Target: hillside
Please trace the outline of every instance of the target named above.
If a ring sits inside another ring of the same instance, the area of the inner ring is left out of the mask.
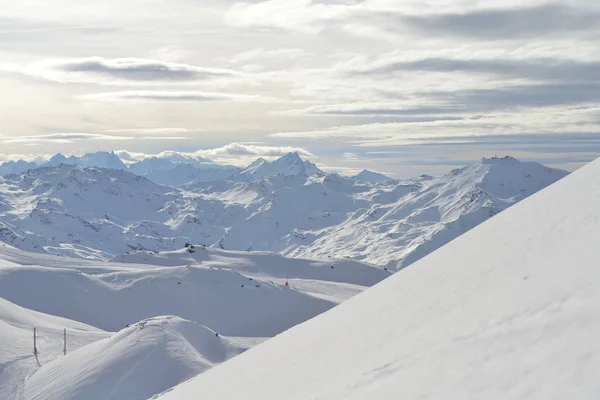
[[[214,399],[376,399],[418,398],[593,399],[600,395],[596,371],[600,368],[600,350],[596,339],[600,334],[600,321],[596,318],[600,305],[600,294],[596,286],[600,253],[597,241],[600,236],[600,159],[561,181],[513,207],[381,283],[328,312],[295,328],[159,397],[163,400],[196,399],[199,394]]]
[[[66,165],[36,169],[0,178],[0,240],[24,250],[89,259],[107,260],[125,252],[138,250],[173,251],[191,243],[232,250],[272,251],[295,257],[314,258],[346,258],[357,259],[394,270],[403,268],[510,206],[565,176],[566,172],[548,168],[536,163],[524,163],[512,158],[484,159],[439,178],[425,176],[403,181],[364,182],[338,175],[318,172],[313,165],[293,153],[272,162],[258,160],[236,177],[208,182],[198,179],[179,188],[161,185],[127,171]],[[176,168],[185,182],[186,172],[201,170],[180,163]],[[206,174],[227,174],[227,169],[205,169]],[[168,181],[173,170],[157,171]]]
[[[231,338],[216,336],[215,332],[198,324],[175,317],[156,317],[133,324],[110,337],[71,352],[48,363],[34,373],[26,382],[24,390],[24,398],[32,400],[63,399],[61,400],[83,398],[87,400],[123,399],[145,399],[185,381],[226,360],[241,353],[247,349],[247,343]]]
[[[68,400],[148,398],[237,355],[260,342],[337,305],[390,275],[385,269],[347,260],[314,260],[290,259],[274,253],[237,252],[193,246],[170,252],[154,252],[140,251],[123,254],[108,262],[77,259],[27,252],[0,242],[0,398],[13,400],[28,399],[55,399]],[[38,327],[38,358],[32,355],[32,327]],[[67,328],[68,350],[66,357],[62,353],[63,328]]]
[[[74,321],[26,309],[10,302],[0,297],[0,399],[19,399],[23,392],[24,380],[36,369],[38,364],[42,364],[62,355],[63,345],[63,329],[68,329],[68,340],[67,351],[70,352],[101,339],[107,338],[110,334],[94,327]],[[38,354],[36,358],[33,354],[32,331],[33,326],[38,327],[38,337],[37,344]]]

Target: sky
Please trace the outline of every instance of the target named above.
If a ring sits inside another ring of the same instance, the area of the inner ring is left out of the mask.
[[[532,0],[251,0],[244,2],[221,0],[22,0],[3,3],[0,13],[0,161],[63,154],[80,154],[101,150],[118,150],[136,160],[165,150],[197,154],[220,163],[243,165],[258,157],[272,158],[293,150],[328,170],[351,173],[366,168],[404,178],[424,173],[436,175],[483,157],[511,155],[571,171],[600,155],[600,3],[589,0],[554,1]]]

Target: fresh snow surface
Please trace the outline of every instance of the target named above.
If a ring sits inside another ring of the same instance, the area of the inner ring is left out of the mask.
[[[46,399],[77,400],[100,399],[123,400],[148,398],[192,377],[295,325],[326,311],[390,275],[382,268],[347,260],[311,260],[289,259],[278,254],[258,252],[236,252],[194,246],[170,252],[133,252],[122,255],[109,262],[82,260],[28,252],[0,243],[0,399]],[[32,356],[32,329],[38,327],[38,359]],[[62,355],[62,328],[67,328],[68,354]]]
[[[403,268],[517,202],[565,176],[566,172],[545,167],[536,163],[524,163],[512,158],[484,159],[437,179],[425,176],[405,181],[361,182],[335,174],[325,174],[293,152],[275,161],[258,160],[238,175],[237,180],[196,181],[179,188],[165,186],[123,170],[93,168],[61,164],[55,167],[37,169],[0,178],[0,240],[24,250],[80,258],[106,260],[131,250],[173,251],[189,242],[230,250],[272,251],[295,257],[314,258],[346,258],[357,259],[394,270]],[[180,164],[177,168],[188,170],[187,164]]]
[[[404,270],[328,312],[294,328],[166,393],[160,400],[215,399],[329,399],[556,399],[596,399],[600,397],[600,346],[597,341],[600,336],[600,292],[596,284],[600,279],[600,206],[600,159],[547,189],[522,202],[469,232]]]

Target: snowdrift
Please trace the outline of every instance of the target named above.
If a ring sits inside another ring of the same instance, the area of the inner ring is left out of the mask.
[[[207,398],[216,399],[419,399],[594,399],[600,397],[600,346],[597,339],[600,335],[600,293],[598,289],[600,256],[600,159],[547,189],[516,205],[406,269],[330,311],[294,328],[176,388],[159,399],[168,400]]]

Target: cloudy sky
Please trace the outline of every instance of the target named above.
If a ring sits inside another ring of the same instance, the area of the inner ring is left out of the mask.
[[[138,157],[167,150],[194,152],[220,162],[241,164],[259,156],[273,157],[294,149],[319,164],[341,172],[369,168],[401,177],[424,173],[438,174],[485,156],[510,155],[571,170],[600,155],[600,3],[589,0],[552,1],[542,0],[250,0],[246,2],[223,0],[22,0],[2,3],[0,17],[0,159],[31,158],[55,153],[76,154],[99,150],[126,150]]]

